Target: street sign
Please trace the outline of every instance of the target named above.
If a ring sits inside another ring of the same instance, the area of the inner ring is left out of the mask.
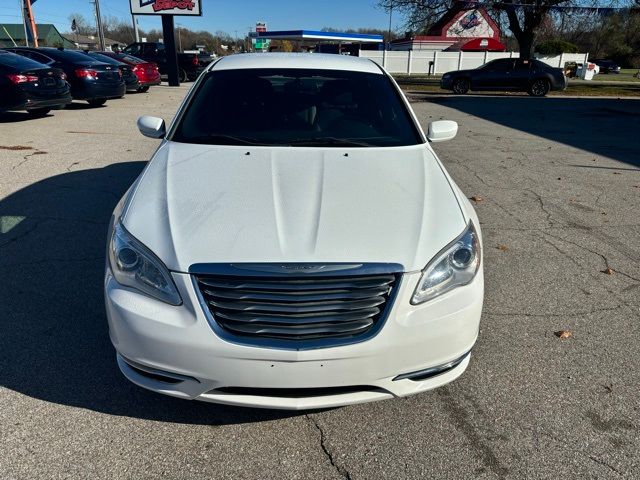
[[[137,15],[164,15],[187,16],[202,16],[201,3],[202,0],[130,0],[130,5],[131,13]]]

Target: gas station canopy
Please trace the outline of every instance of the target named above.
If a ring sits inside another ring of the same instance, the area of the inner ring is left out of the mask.
[[[333,32],[328,32],[308,30],[288,30],[286,31],[270,31],[253,33],[252,37],[257,38],[302,41],[307,40],[341,42],[370,43],[383,43],[383,35]]]

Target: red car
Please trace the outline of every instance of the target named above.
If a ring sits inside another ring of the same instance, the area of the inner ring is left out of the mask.
[[[161,82],[161,76],[159,72],[157,64],[143,60],[131,55],[122,53],[118,53],[107,51],[101,51],[100,54],[105,55],[118,60],[131,66],[133,72],[138,77],[139,85],[138,92],[147,92],[152,85],[159,85]]]

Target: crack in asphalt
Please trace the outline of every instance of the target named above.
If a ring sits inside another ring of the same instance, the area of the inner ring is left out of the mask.
[[[542,195],[538,194],[538,193],[531,189],[526,189],[523,191],[526,191],[532,193],[536,198],[539,203],[541,209],[546,215],[546,220],[550,227],[557,223],[550,217],[552,217],[552,213],[548,210],[543,199]]]
[[[334,460],[333,455],[327,447],[326,444],[326,437],[324,432],[317,421],[308,414],[304,415],[311,423],[320,433],[320,445],[323,452],[331,464],[337,472],[341,476],[345,479],[352,480],[350,473],[347,469],[340,465]]]
[[[28,154],[27,154],[23,156],[23,160],[16,165],[12,167],[12,170],[14,170],[22,165],[28,161],[32,156],[39,155],[47,154],[48,152],[37,150],[35,152]]]
[[[624,477],[623,473],[605,461],[594,456],[595,455],[590,455],[579,449],[576,449],[572,443],[568,442],[557,437],[547,432],[538,432],[532,429],[520,427],[521,431],[528,431],[534,434],[538,434],[546,437],[569,448],[573,452],[598,464],[607,468],[618,475]]]
[[[577,247],[598,256],[602,258],[606,269],[611,268],[614,272],[626,277],[636,282],[640,282],[640,278],[637,278],[631,275],[625,273],[615,268],[611,267],[608,259],[605,255],[601,253],[584,246],[572,241],[551,234],[547,232],[543,234],[545,234],[563,242]]]
[[[3,247],[15,242],[16,242],[25,237],[38,228],[45,221],[36,221],[32,226],[32,227],[26,230],[20,234],[14,237],[10,238],[5,242],[4,243],[0,243],[0,247]]]

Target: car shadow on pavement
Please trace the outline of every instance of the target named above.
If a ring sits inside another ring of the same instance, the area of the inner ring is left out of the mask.
[[[15,111],[17,112],[6,112],[0,113],[0,124],[5,123],[15,123],[28,121],[33,120],[36,118],[46,118],[53,117],[56,111],[52,111],[52,112],[40,117],[35,117],[29,114],[25,110],[24,112],[20,111],[21,112]]]
[[[102,286],[108,224],[113,208],[144,167],[145,162],[130,162],[110,165],[104,168],[75,171],[44,179],[12,194],[0,201],[0,269],[2,273],[0,293],[0,385],[15,392],[50,402],[88,409],[108,414],[179,423],[215,425],[271,420],[291,416],[296,413],[230,407],[175,399],[146,391],[128,382],[117,369],[114,350],[110,343],[104,307]]]
[[[424,101],[435,103],[517,130],[599,155],[640,167],[640,150],[637,146],[637,139],[640,132],[640,100],[631,98],[592,98],[588,97],[572,98],[536,98],[510,95],[500,96],[452,96],[422,97]],[[494,144],[491,140],[487,138],[488,144]],[[415,94],[414,99],[421,98]]]
[[[75,101],[65,106],[65,110],[88,110],[104,108],[108,106],[110,99],[103,105],[91,105],[88,103],[80,101]]]

